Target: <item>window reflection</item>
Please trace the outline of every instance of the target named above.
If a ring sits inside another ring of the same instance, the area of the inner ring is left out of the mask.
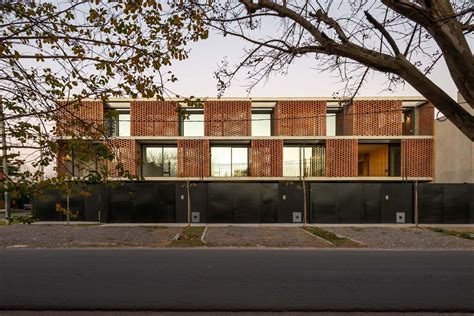
[[[155,146],[144,146],[142,150],[143,154],[142,175],[146,177],[153,177],[151,176],[160,177],[177,177],[177,147]]]
[[[216,147],[211,147],[211,176],[216,177],[231,177],[248,176],[248,147]]]
[[[272,134],[272,116],[271,112],[268,112],[268,110],[260,111],[256,111],[254,110],[252,114],[252,127],[251,125],[252,136],[271,136]]]
[[[283,176],[288,177],[315,176],[324,176],[325,172],[325,145],[303,146],[296,146],[285,146],[283,149]]]
[[[204,115],[202,110],[196,111],[192,110],[188,110],[186,113],[181,116],[181,136],[204,136]]]

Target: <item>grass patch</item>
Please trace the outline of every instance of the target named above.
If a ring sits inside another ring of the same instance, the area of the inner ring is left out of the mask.
[[[302,229],[304,229],[313,234],[328,241],[337,247],[348,248],[357,248],[364,247],[364,246],[350,239],[344,237],[340,237],[338,236],[334,233],[318,227],[305,227]]]
[[[437,227],[430,227],[429,229],[434,232],[442,233],[443,234],[453,236],[470,240],[474,240],[474,238],[473,234],[466,232],[462,232],[451,230],[441,228]]]
[[[206,245],[206,244],[202,242],[201,237],[205,229],[205,227],[201,226],[197,227],[186,227],[182,230],[178,239],[177,240],[173,240],[168,246],[169,247],[201,247]]]

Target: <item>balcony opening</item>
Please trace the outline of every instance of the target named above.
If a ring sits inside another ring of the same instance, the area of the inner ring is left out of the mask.
[[[406,108],[403,110],[402,123],[402,135],[414,135],[414,112],[415,112],[413,108]]]
[[[204,113],[203,109],[187,109],[182,113],[180,115],[180,136],[204,136]]]
[[[336,126],[336,117],[337,113],[332,111],[328,111],[326,114],[326,136],[335,136],[337,135]]]
[[[251,136],[272,136],[273,125],[272,118],[272,113],[273,109],[269,108],[252,108],[252,113]]]
[[[295,145],[293,146],[289,145],[283,147],[283,177],[310,177],[325,176],[325,145],[315,145],[307,146]]]
[[[147,145],[143,145],[142,148],[142,177],[177,177],[177,147],[173,146],[165,146]]]
[[[211,177],[238,177],[249,176],[248,167],[248,156],[249,148],[242,146],[212,146],[211,149]]]
[[[110,109],[105,111],[105,123],[107,134],[110,137],[130,136],[131,134],[130,130],[131,130],[130,112],[129,109]]]
[[[377,177],[400,176],[400,144],[358,144],[358,176],[365,177],[370,177],[372,176]]]
[[[87,150],[77,150],[71,149],[70,152],[65,155],[63,160],[64,162],[64,170],[70,175],[74,177],[79,177],[81,178],[90,176],[92,174],[97,174],[98,166],[98,161],[96,152],[93,146]]]

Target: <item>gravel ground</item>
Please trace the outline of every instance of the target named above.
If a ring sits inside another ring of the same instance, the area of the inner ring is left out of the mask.
[[[204,239],[209,245],[214,246],[257,247],[311,247],[324,248],[333,246],[328,242],[324,241],[313,235],[295,227],[244,227],[229,226],[225,227],[208,227]]]
[[[355,241],[364,244],[368,247],[373,248],[396,249],[474,249],[474,241],[447,235],[419,228],[402,228],[368,227],[361,228],[357,227],[325,227],[324,229],[331,231],[337,234],[342,235]]]
[[[165,247],[182,228],[176,227],[113,227],[65,225],[19,225],[0,226],[0,248],[33,248],[37,247],[44,248],[68,247]]]

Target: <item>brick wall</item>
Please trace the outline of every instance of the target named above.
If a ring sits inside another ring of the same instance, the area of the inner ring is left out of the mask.
[[[354,100],[351,106],[350,104],[345,112],[345,135],[374,136],[394,136],[402,134],[402,100]]]
[[[433,145],[433,139],[405,139],[401,141],[401,175],[404,177],[434,177],[434,168]]]
[[[343,117],[344,126],[343,127],[343,134],[341,135],[353,135],[354,133],[354,106],[352,105],[345,105],[344,104],[342,113]]]
[[[130,106],[131,124],[131,136],[175,136],[179,135],[179,123],[178,102],[172,101],[132,101]]]
[[[326,143],[326,176],[331,177],[356,177],[358,174],[357,166],[358,158],[358,147],[357,140],[353,139],[328,139]]]
[[[417,108],[418,114],[417,112],[418,126],[418,134],[421,135],[433,135],[434,127],[434,106],[430,103],[426,103]]]
[[[210,176],[210,149],[209,140],[191,139],[185,140],[181,139],[177,141],[178,153],[178,176],[183,177],[206,177]]]
[[[266,140],[260,139],[258,140],[252,140],[251,145],[251,171],[250,175],[253,177],[282,177],[283,151],[283,140]]]
[[[205,130],[205,135],[210,136],[247,136],[251,135],[251,101],[206,101],[204,104]]]
[[[116,168],[117,164],[119,163],[123,164],[124,169],[129,172],[133,176],[139,175],[140,157],[140,147],[138,143],[134,140],[128,139],[109,139],[106,144],[109,149],[115,156],[114,160],[105,162],[108,167],[110,177],[117,177],[118,175]]]
[[[278,101],[275,108],[275,134],[283,136],[326,136],[326,101],[318,100],[285,100],[283,101]]]
[[[58,105],[57,118],[57,127],[59,135],[69,135],[73,134],[82,136],[86,135],[91,136],[94,134],[102,134],[103,130],[104,113],[104,109],[102,101],[82,101],[80,104],[76,103],[61,103]]]

